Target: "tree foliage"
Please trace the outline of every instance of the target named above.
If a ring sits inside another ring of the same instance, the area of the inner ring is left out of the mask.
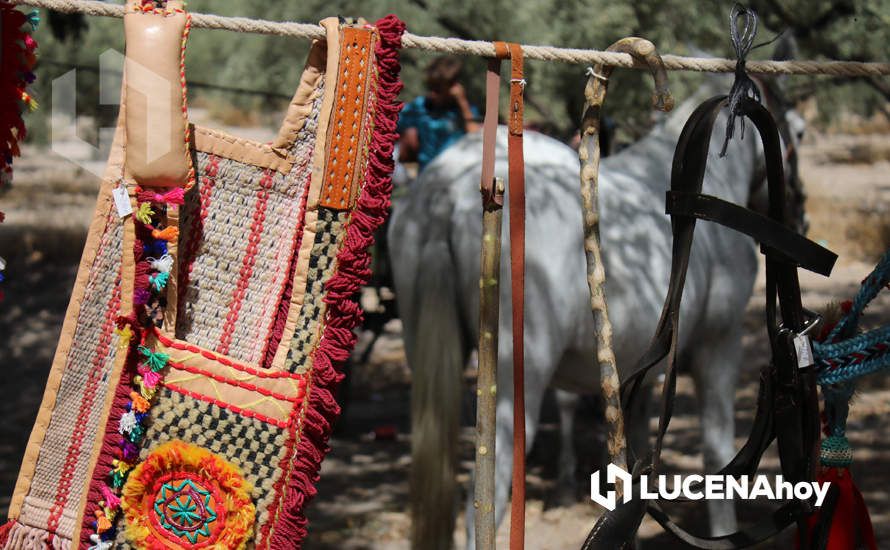
[[[428,0],[249,0],[190,0],[189,6],[192,11],[275,20],[316,21],[335,14],[372,20],[391,12],[399,15],[414,33],[467,38],[602,49],[623,36],[634,35],[650,38],[662,53],[732,56],[727,27],[730,2],[675,0],[529,0],[520,4],[504,0],[436,2]],[[225,87],[270,92],[267,96],[191,87],[192,98],[245,110],[279,111],[297,84],[309,42],[279,37],[200,30],[193,31],[188,52],[188,80]],[[890,0],[750,0],[762,19],[758,41],[766,41],[783,30],[797,40],[799,58],[880,61],[890,59]],[[98,65],[98,56],[109,47],[123,52],[123,27],[119,20],[88,18],[84,29],[80,22],[53,17],[54,34],[46,24],[38,33],[41,59],[35,91],[44,104],[44,117],[35,117],[32,124],[39,127],[50,110],[51,80],[74,67],[88,68],[78,72],[78,109],[108,122],[115,108],[98,106],[98,75],[88,69]],[[560,63],[531,61],[527,63],[528,118],[566,137],[575,130],[582,106],[585,67]],[[827,118],[840,104],[848,111],[866,113],[883,108],[890,98],[890,82],[886,79],[831,80],[826,77],[792,77],[788,82],[797,95],[816,94]],[[627,137],[639,136],[649,125],[650,78],[638,70],[615,71],[607,107]],[[422,71],[434,54],[411,50],[403,53],[404,99],[422,93]],[[484,59],[466,58],[464,80],[472,101],[481,104],[484,82]],[[676,99],[682,100],[699,86],[704,76],[687,72],[672,72],[669,79]],[[769,58],[770,47],[753,52],[751,58]],[[36,127],[38,138],[46,133]]]

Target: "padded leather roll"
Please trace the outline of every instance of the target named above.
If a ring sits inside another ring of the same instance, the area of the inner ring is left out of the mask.
[[[186,186],[191,170],[187,139],[187,118],[181,68],[183,37],[188,17],[182,10],[181,2],[169,1],[166,8],[143,11],[138,1],[128,0],[125,18],[126,54],[124,100],[126,104],[126,174],[138,184],[159,187]]]

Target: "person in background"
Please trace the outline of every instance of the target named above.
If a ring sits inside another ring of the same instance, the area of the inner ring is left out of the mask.
[[[398,129],[400,136],[400,162],[417,162],[420,171],[440,153],[467,133],[481,129],[478,110],[468,102],[464,88],[459,81],[463,65],[459,59],[451,56],[441,56],[434,59],[427,68],[425,82],[427,93],[406,104],[401,113],[398,124]]]

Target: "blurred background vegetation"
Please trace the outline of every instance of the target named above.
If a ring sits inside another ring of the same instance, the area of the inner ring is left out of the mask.
[[[266,19],[313,22],[330,15],[375,19],[391,12],[400,16],[414,33],[475,39],[493,39],[578,48],[603,49],[620,37],[635,35],[651,39],[663,54],[730,56],[732,52],[727,32],[730,1],[700,0],[530,0],[518,3],[505,0],[433,2],[428,0],[190,0],[191,11]],[[199,29],[192,33],[187,56],[191,106],[205,108],[211,117],[227,125],[277,126],[280,114],[297,84],[309,44],[304,40]],[[757,42],[767,41],[782,30],[797,40],[796,58],[883,61],[890,59],[890,0],[751,0],[762,20]],[[32,142],[47,142],[52,80],[77,67],[78,114],[94,117],[97,126],[113,126],[117,107],[98,105],[98,58],[109,47],[123,52],[123,28],[119,20],[42,12],[38,35],[40,62],[34,91],[43,107],[29,119]],[[581,110],[585,67],[560,63],[528,61],[528,121],[559,137],[567,138],[575,131]],[[887,118],[890,83],[885,79],[835,79],[799,76],[788,79],[789,91],[796,100],[815,96],[819,122],[826,125],[841,111],[869,116],[880,110]],[[607,108],[618,124],[619,138],[627,142],[643,134],[652,120],[649,108],[651,81],[641,71],[615,71]],[[422,71],[434,54],[409,49],[403,53],[404,100],[422,93]],[[466,57],[464,82],[473,103],[482,104],[484,60]],[[701,83],[702,74],[675,71],[670,75],[673,94],[681,101]],[[752,52],[752,59],[769,58],[771,46]],[[90,141],[90,128],[81,128],[82,138]]]

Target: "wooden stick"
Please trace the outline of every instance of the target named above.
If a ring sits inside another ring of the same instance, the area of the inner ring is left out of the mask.
[[[605,100],[608,82],[613,67],[600,64],[590,69],[588,83],[585,89],[586,104],[581,126],[581,142],[579,150],[579,157],[581,164],[581,188],[588,281],[597,340],[597,361],[608,429],[608,453],[611,462],[619,467],[626,464],[626,444],[620,398],[620,382],[612,345],[612,327],[609,319],[604,287],[606,276],[599,241],[599,221],[597,191],[600,156],[599,140],[601,108]],[[607,51],[628,53],[648,66],[656,81],[656,91],[653,97],[653,107],[668,112],[673,106],[673,101],[667,89],[667,79],[662,61],[651,42],[640,38],[631,37],[622,39],[610,46]],[[615,490],[620,495],[622,488],[616,486]]]
[[[504,181],[497,177],[492,185],[482,187],[483,203],[483,223],[480,284],[480,324],[478,350],[479,373],[477,380],[477,436],[474,505],[475,509],[475,540],[477,550],[494,550],[496,530],[494,509],[495,493],[495,465],[497,374],[499,313],[499,284],[503,207]]]

